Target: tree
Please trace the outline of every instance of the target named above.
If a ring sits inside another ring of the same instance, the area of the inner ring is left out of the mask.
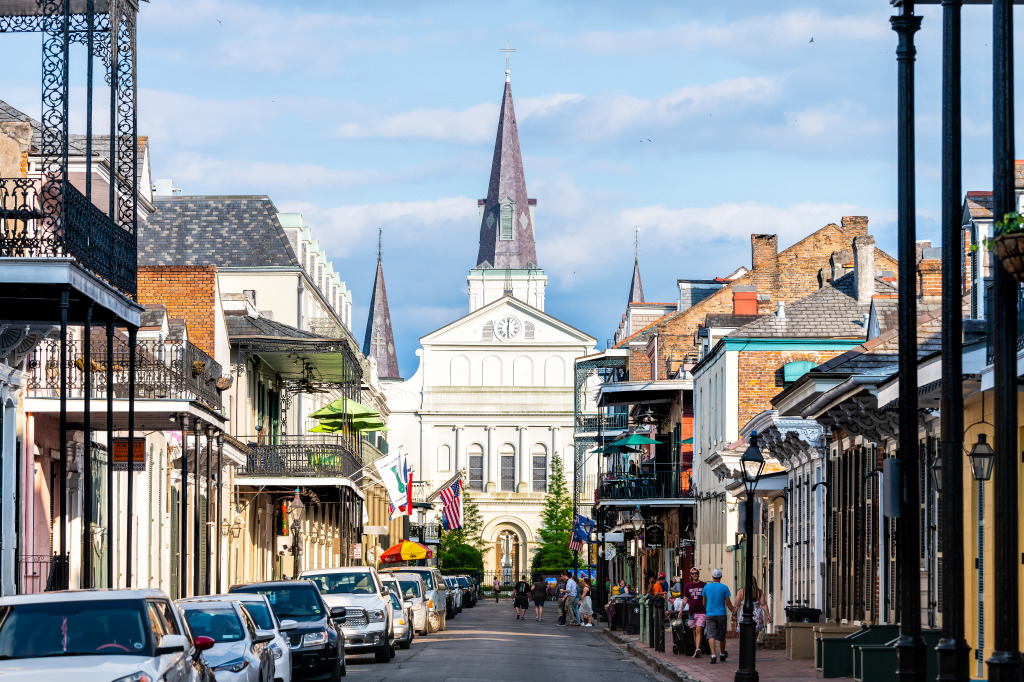
[[[440,568],[445,571],[472,573],[478,575],[482,574],[483,568],[482,553],[469,545],[463,544],[456,544],[446,548],[439,547],[439,558]]]
[[[538,531],[539,545],[532,562],[532,568],[535,573],[557,572],[571,567],[572,555],[568,548],[572,527],[572,501],[567,485],[561,458],[554,453],[551,463],[551,475],[541,518],[542,524]]]

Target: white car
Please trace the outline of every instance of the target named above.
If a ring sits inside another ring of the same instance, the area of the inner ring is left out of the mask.
[[[427,607],[423,582],[418,574],[396,571],[390,573],[398,582],[402,591],[401,600],[412,603],[412,609],[414,629],[417,634],[427,634]]]
[[[214,595],[203,598],[209,601],[221,600],[238,602],[254,621],[259,631],[274,633],[274,639],[269,643],[274,659],[274,682],[292,682],[291,647],[287,633],[297,628],[297,621],[287,619],[279,621],[274,613],[267,597],[262,594],[237,592],[226,595]]]
[[[342,625],[345,638],[345,655],[373,652],[377,663],[389,663],[395,653],[392,635],[392,610],[390,601],[386,594],[375,569],[364,565],[303,571],[299,578],[315,583],[328,607],[346,606],[346,617]]]
[[[396,592],[392,592],[388,595],[392,604],[393,620],[393,635],[396,647],[402,649],[410,649],[414,635],[413,626],[411,616],[411,609],[407,602],[403,603]]]
[[[252,618],[234,601],[214,601],[199,597],[176,601],[182,609],[193,633],[211,638],[216,642],[205,655],[218,682],[271,682],[274,671],[274,660],[269,645],[274,636],[271,632],[259,632]]]
[[[211,638],[198,636],[191,642],[179,611],[163,591],[152,589],[134,590],[92,590],[52,592],[0,598],[0,677],[4,680],[73,680],[77,682],[141,682],[145,680],[159,680],[167,682],[199,682],[207,671],[200,652],[210,649],[215,644]]]

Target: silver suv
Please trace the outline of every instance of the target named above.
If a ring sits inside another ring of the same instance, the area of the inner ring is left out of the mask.
[[[427,632],[432,633],[446,630],[446,607],[448,596],[448,589],[444,579],[439,570],[435,567],[411,566],[398,569],[403,573],[413,573],[419,575],[423,581],[425,592],[425,601],[427,605]]]
[[[329,607],[346,606],[346,617],[342,627],[344,632],[346,655],[373,652],[378,663],[388,663],[395,654],[391,622],[393,617],[391,603],[374,568],[363,566],[351,566],[303,571],[299,578],[314,582],[318,587],[325,602]]]

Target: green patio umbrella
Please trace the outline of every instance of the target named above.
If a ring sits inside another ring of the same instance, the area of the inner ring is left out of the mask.
[[[387,431],[388,429],[382,420],[378,418],[368,418],[359,418],[347,419],[343,418],[321,419],[318,425],[310,429],[309,432],[318,433],[333,433],[342,430],[346,424],[350,424],[353,430],[360,432],[363,431]]]
[[[636,452],[635,449],[627,445],[621,445],[614,443],[612,443],[605,446],[600,447],[595,450],[595,453],[608,455],[632,452]]]
[[[342,396],[309,416],[316,419],[327,419],[343,417],[368,417],[370,416],[379,418],[379,413],[366,406],[361,404],[354,400]]]
[[[623,446],[631,446],[655,444],[662,444],[660,442],[638,434],[632,434],[613,442],[612,445]]]

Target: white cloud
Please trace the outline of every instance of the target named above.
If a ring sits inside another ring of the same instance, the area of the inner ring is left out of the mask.
[[[235,191],[251,191],[257,193],[277,194],[282,190],[305,190],[323,188],[345,188],[382,180],[382,173],[376,170],[362,171],[352,171],[312,164],[294,164],[244,160],[232,158],[213,158],[197,153],[185,152],[166,157],[158,164],[159,175],[173,178],[176,184],[192,192],[210,192],[228,184]]]
[[[418,109],[386,117],[374,122],[341,124],[336,130],[337,136],[345,138],[384,138],[388,139],[411,138],[457,142],[475,144],[493,140],[499,107],[493,104],[481,104],[459,111],[445,108],[432,110]]]

